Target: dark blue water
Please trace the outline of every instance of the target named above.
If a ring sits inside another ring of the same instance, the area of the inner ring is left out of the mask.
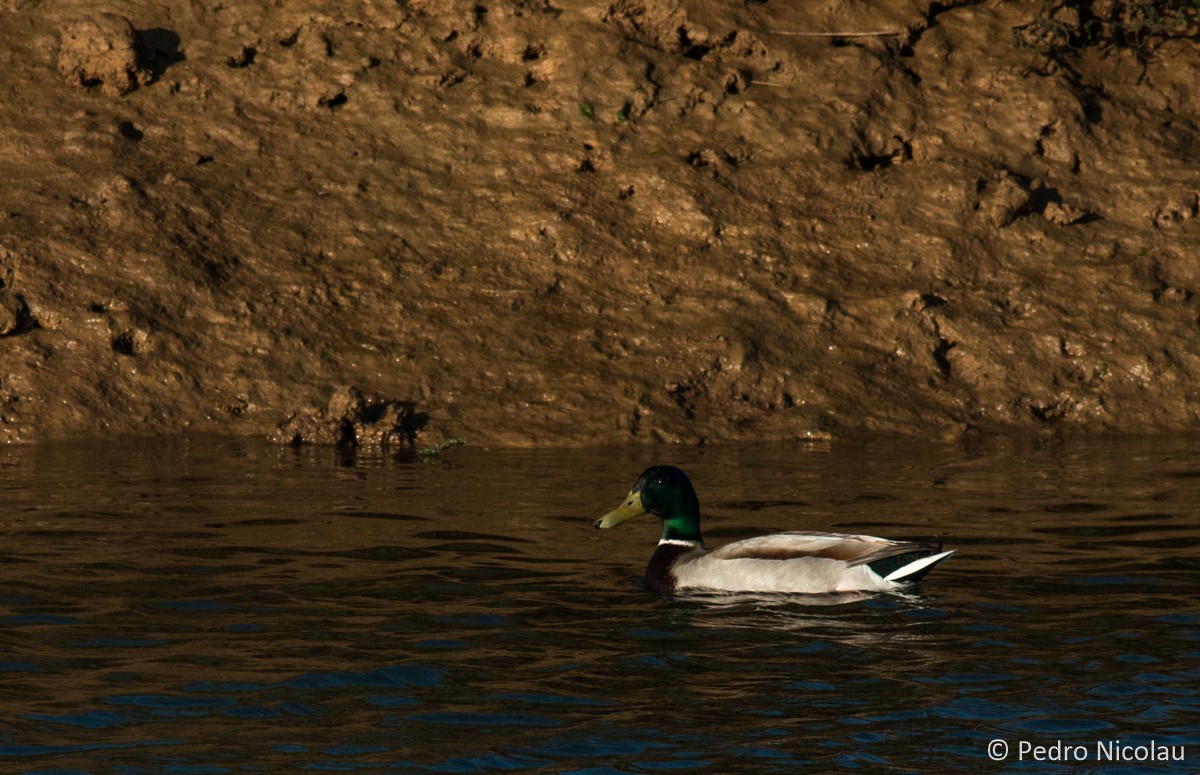
[[[466,447],[449,450],[442,464],[206,439],[6,448],[0,455],[0,772],[225,773],[322,771],[405,772],[795,772],[1100,771],[1117,758],[1127,772],[1200,771],[1200,440],[1158,440],[1012,441],[917,447],[909,441],[802,446],[511,452]],[[689,470],[701,496],[709,545],[770,530],[832,529],[915,539],[941,535],[959,553],[929,576],[918,594],[836,601],[764,596],[657,597],[637,583],[658,531],[648,519],[597,532],[590,523],[620,500],[643,465],[670,462]]]

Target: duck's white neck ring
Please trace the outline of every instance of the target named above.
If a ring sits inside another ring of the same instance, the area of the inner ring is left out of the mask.
[[[694,547],[700,545],[700,541],[693,541],[674,539],[661,539],[658,543],[659,546],[667,545],[676,546]]]

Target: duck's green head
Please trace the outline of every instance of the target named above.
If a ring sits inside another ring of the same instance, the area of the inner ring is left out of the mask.
[[[700,520],[699,503],[691,482],[682,470],[669,466],[655,466],[645,470],[638,478],[628,496],[620,506],[596,521],[595,528],[610,528],[639,515],[649,513],[658,516],[663,522],[662,540],[701,541],[699,524]]]

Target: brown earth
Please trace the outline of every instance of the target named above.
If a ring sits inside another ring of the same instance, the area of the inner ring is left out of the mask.
[[[1195,35],[1160,39],[1151,50],[1094,41],[1059,47],[1044,36],[1084,28],[1068,8],[1046,24],[1043,2],[604,0],[293,0],[277,3],[112,3],[0,0],[5,105],[0,122],[0,439],[11,441],[194,429],[325,441],[356,438],[426,444],[455,435],[493,445],[804,438],[864,430],[940,435],[1036,426],[1131,431],[1200,427],[1200,53]],[[788,32],[895,32],[891,35],[797,36]]]

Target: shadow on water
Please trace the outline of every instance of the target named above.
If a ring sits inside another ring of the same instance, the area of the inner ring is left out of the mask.
[[[1065,766],[1083,772],[1108,766],[1096,744],[1119,740],[1152,771],[1195,771],[1200,761],[1200,607],[1197,598],[1200,441],[1176,439],[985,442],[966,447],[887,442],[740,448],[529,451],[449,450],[450,466],[374,454],[201,439],[11,448],[0,451],[0,714],[0,768],[13,771],[236,772],[323,769],[406,772],[687,770],[754,773],[859,769],[914,772],[994,769],[988,746],[1000,739],[1010,746],[1005,764],[1026,771],[1061,771],[1062,762],[1032,762],[1019,745],[1083,745]],[[918,594],[823,597],[691,593],[666,599],[644,590],[637,579],[657,537],[657,526],[640,519],[609,532],[590,529],[650,461],[681,465],[697,483],[710,544],[773,530],[838,530],[905,538],[943,537],[958,553],[927,578]]]

